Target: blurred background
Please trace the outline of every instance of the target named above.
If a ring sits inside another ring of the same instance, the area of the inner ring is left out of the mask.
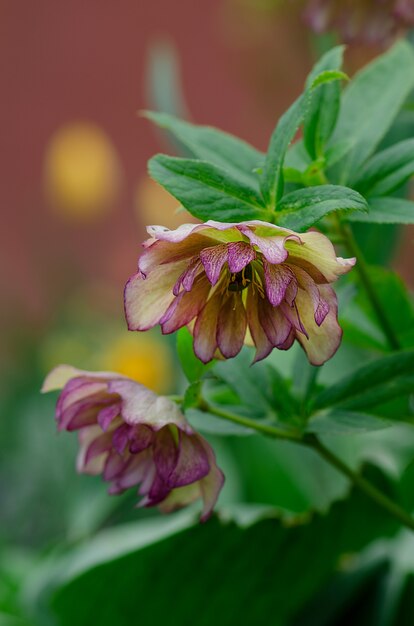
[[[1,419],[0,500],[0,566],[4,565],[0,588],[0,607],[11,616],[19,572],[25,569],[35,550],[49,550],[63,539],[76,540],[104,524],[135,517],[129,497],[115,502],[106,496],[104,486],[74,473],[75,438],[57,437],[52,417],[54,400],[38,395],[44,375],[58,363],[67,362],[85,369],[113,369],[131,376],[160,392],[174,392],[178,384],[172,338],[161,338],[158,333],[128,334],[124,320],[122,294],[126,279],[134,272],[146,224],[157,223],[172,227],[188,219],[183,213],[176,214],[176,201],[146,176],[146,161],[157,151],[174,151],[174,146],[138,114],[141,109],[156,108],[237,134],[264,151],[277,118],[301,91],[306,76],[320,51],[342,37],[335,31],[316,37],[307,29],[304,2],[297,0],[213,0],[203,3],[186,0],[121,1],[0,0],[0,83],[2,225],[0,232],[1,343],[0,364]],[[353,42],[348,36],[347,71],[352,73],[387,46],[388,41]],[[411,255],[414,230],[408,228],[399,234],[399,247],[392,263],[413,286]],[[292,496],[287,504],[300,512],[310,505]]]

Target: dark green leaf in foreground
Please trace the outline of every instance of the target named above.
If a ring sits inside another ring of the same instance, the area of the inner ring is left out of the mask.
[[[259,179],[253,170],[259,166],[265,160],[265,155],[246,142],[232,135],[212,127],[195,125],[164,113],[150,112],[145,112],[144,115],[159,127],[167,130],[171,133],[190,150],[194,157],[211,163],[228,172],[233,176],[253,187],[258,191],[259,187]]]
[[[318,409],[339,404],[343,401],[348,400],[376,387],[380,389],[383,384],[403,375],[414,374],[414,350],[407,350],[394,353],[379,359],[377,359],[357,369],[351,374],[345,377],[337,383],[318,394],[313,401],[313,409]]]
[[[224,222],[240,221],[254,219],[269,220],[269,214],[266,210],[260,197],[255,190],[243,184],[231,175],[208,162],[172,157],[164,155],[156,155],[149,161],[148,166],[150,176],[164,187],[194,216],[202,220],[213,219]]]
[[[400,142],[374,155],[362,170],[354,183],[354,187],[367,196],[377,197],[386,195],[397,189],[409,179],[414,173],[414,139],[410,139]]]
[[[328,579],[334,570],[340,554],[358,549],[378,534],[393,532],[395,525],[364,497],[354,492],[350,500],[335,505],[328,516],[314,516],[311,523],[289,527],[283,526],[278,519],[258,519],[257,507],[240,509],[235,523],[231,514],[225,524],[213,519],[202,525],[197,524],[186,514],[166,519],[154,519],[106,531],[62,561],[53,582],[52,609],[60,626],[85,626],[94,623],[104,626],[128,626],[135,623],[156,626],[166,623],[170,626],[210,626],[215,623],[226,625],[284,626]],[[312,567],[303,568],[304,561],[312,559]]]
[[[386,53],[376,59],[364,69],[360,71],[345,90],[342,96],[341,107],[336,128],[331,139],[331,145],[348,140],[354,140],[353,146],[342,160],[339,174],[336,179],[345,184],[359,176],[361,166],[374,151],[391,126],[396,117],[414,86],[414,51],[411,45],[401,39]]]
[[[279,226],[283,226],[298,231],[306,230],[326,215],[333,211],[341,210],[356,211],[367,211],[367,204],[364,198],[356,191],[346,187],[330,185],[320,186],[302,189],[292,192],[283,197],[279,205],[279,210],[277,214],[277,222]]]
[[[383,224],[414,224],[414,202],[409,200],[393,197],[381,197],[379,198],[369,198],[369,211],[365,213],[351,214],[347,216],[348,221],[361,222]]]

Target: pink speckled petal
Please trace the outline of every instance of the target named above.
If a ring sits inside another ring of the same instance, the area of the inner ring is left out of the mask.
[[[158,266],[149,273],[145,280],[139,273],[130,278],[126,285],[124,295],[126,319],[130,330],[147,330],[157,325],[174,298],[173,292],[173,288],[177,280],[186,267],[186,261],[181,261],[165,266]]]
[[[260,296],[251,289],[249,289],[248,292],[246,306],[248,323],[251,336],[256,349],[255,357],[253,363],[257,362],[265,358],[272,351],[273,347],[266,334],[264,331],[259,319],[258,309]]]
[[[217,331],[217,343],[221,353],[226,358],[231,358],[237,355],[240,351],[243,345],[246,333],[247,323],[247,317],[242,298],[240,293],[234,293],[228,295],[223,301],[218,318]]]
[[[206,303],[211,287],[210,283],[205,276],[201,276],[195,283],[191,292],[183,292],[178,296],[174,300],[163,317],[160,321],[163,334],[169,334],[190,323],[199,313]]]
[[[311,231],[307,233],[301,234],[303,245],[299,245],[294,241],[288,241],[286,245],[289,255],[289,262],[302,267],[318,283],[323,283],[335,281],[341,275],[350,271],[355,264],[356,258],[343,259],[342,257],[337,257],[333,245],[327,237],[320,233]]]
[[[318,326],[315,319],[312,300],[308,293],[303,290],[299,290],[296,301],[299,313],[308,334],[308,340],[302,333],[297,333],[297,338],[305,350],[310,361],[314,365],[321,365],[334,355],[340,344],[342,335],[342,331],[337,320],[337,301],[335,293],[331,287],[326,285],[321,285],[319,288],[323,299],[329,305],[329,311],[322,324]]]
[[[292,325],[283,313],[280,307],[274,307],[268,302],[262,299],[259,303],[259,321],[268,339],[273,346],[277,347],[285,342],[290,332]]]
[[[281,302],[285,299],[286,291],[291,282],[295,280],[295,277],[291,269],[282,264],[277,265],[271,264],[265,260],[263,261],[265,282],[266,293],[271,304],[275,307],[279,306]]]
[[[205,270],[206,274],[211,285],[215,285],[219,279],[222,269],[228,258],[227,244],[220,244],[215,246],[204,249],[200,254],[200,258]]]
[[[237,273],[246,267],[249,263],[255,259],[256,255],[255,251],[251,245],[245,242],[235,242],[228,244],[228,265],[230,273]]]
[[[213,359],[217,346],[217,338],[216,340],[218,319],[222,300],[221,294],[214,294],[208,301],[198,316],[193,330],[194,340],[194,351],[196,355],[203,363],[207,363]]]

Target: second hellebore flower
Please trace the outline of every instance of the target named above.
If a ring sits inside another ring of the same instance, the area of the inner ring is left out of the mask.
[[[103,474],[103,478],[110,483],[109,493],[116,494],[136,485],[140,485],[138,492],[143,497],[138,506],[158,506],[162,512],[170,512],[201,498],[204,504],[201,520],[206,520],[212,512],[224,480],[223,474],[216,465],[214,452],[206,440],[192,429],[174,402],[165,397],[159,396],[135,381],[112,372],[87,372],[65,365],[53,369],[44,382],[42,392],[64,388],[57,401],[56,418],[59,430],[79,431],[80,449],[77,462],[78,472],[96,475]]]
[[[325,32],[331,30],[338,30],[345,42],[385,43],[401,29],[414,26],[414,8],[412,0],[308,0],[305,17],[310,27],[317,33]]]
[[[342,333],[337,321],[337,302],[335,293],[329,284],[351,269],[356,260],[337,258],[333,246],[325,236],[317,232],[301,234],[258,220],[236,224],[209,221],[204,224],[185,224],[174,230],[155,225],[148,228],[151,238],[144,243],[145,250],[138,261],[138,273],[131,277],[125,288],[125,309],[129,329],[143,331],[160,323],[163,333],[171,333],[187,324],[194,337],[194,350],[199,359],[206,363],[216,356],[227,358],[236,356],[245,342],[256,347],[256,361],[265,358],[274,347],[286,351],[297,338],[305,350],[311,363],[319,366],[332,356],[338,348]]]

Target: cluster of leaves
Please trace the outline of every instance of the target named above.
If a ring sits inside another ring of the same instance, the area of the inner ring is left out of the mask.
[[[341,71],[343,47],[336,47],[323,56],[309,75],[304,92],[280,119],[271,137],[267,154],[263,154],[244,141],[211,127],[196,126],[163,113],[147,112],[146,116],[160,127],[169,131],[193,158],[183,158],[157,155],[149,161],[149,174],[163,186],[193,215],[201,220],[234,221],[260,219],[300,231],[309,228],[333,211],[340,211],[341,219],[377,223],[414,223],[414,205],[411,201],[387,197],[403,185],[414,172],[414,139],[403,140],[383,150],[379,147],[414,87],[413,65],[414,51],[409,43],[401,41],[388,52],[359,73],[342,93],[340,83],[348,77]],[[303,138],[291,145],[299,127],[303,127]]]

